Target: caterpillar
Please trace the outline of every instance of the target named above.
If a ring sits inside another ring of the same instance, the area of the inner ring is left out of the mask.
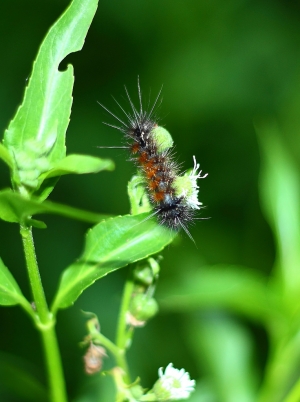
[[[135,106],[125,85],[126,95],[132,111],[127,113],[117,100],[113,98],[116,103],[126,118],[122,119],[116,115],[99,102],[100,106],[121,124],[115,125],[105,122],[104,124],[118,130],[124,135],[125,145],[110,148],[124,148],[129,150],[131,160],[137,167],[143,179],[150,203],[152,205],[153,211],[147,219],[156,216],[159,224],[176,231],[182,228],[193,242],[194,241],[188,229],[188,225],[194,221],[197,210],[201,209],[202,204],[198,199],[199,187],[196,180],[205,178],[207,174],[201,176],[202,173],[194,155],[194,167],[189,173],[179,174],[180,167],[175,160],[175,153],[173,149],[173,139],[167,130],[157,124],[157,117],[155,111],[161,98],[162,87],[149,111],[143,109],[142,94],[138,78],[139,111]]]

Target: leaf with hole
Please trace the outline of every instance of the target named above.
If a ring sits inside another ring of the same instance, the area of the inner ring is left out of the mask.
[[[69,123],[72,101],[72,92],[74,80],[73,69],[70,64],[65,71],[59,71],[59,65],[64,58],[71,53],[81,50],[88,30],[97,8],[97,0],[74,0],[69,7],[48,32],[39,50],[24,96],[23,102],[6,131],[4,137],[4,145],[9,150],[13,163],[13,180],[17,186],[24,186],[33,190],[40,187],[42,180],[41,175],[50,170],[60,161],[65,158],[66,153],[65,142],[65,134]],[[55,181],[49,181],[47,191],[44,189],[41,196],[47,196],[53,188]]]

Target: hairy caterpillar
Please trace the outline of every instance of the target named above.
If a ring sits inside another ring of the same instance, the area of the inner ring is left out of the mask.
[[[130,158],[135,164],[143,177],[150,202],[153,208],[153,212],[149,217],[156,216],[160,224],[176,231],[182,228],[193,241],[193,239],[188,229],[188,225],[194,220],[196,211],[200,209],[202,204],[198,199],[199,187],[197,183],[197,179],[205,178],[207,174],[201,176],[202,171],[199,171],[199,166],[194,155],[194,166],[190,173],[180,174],[179,167],[174,158],[173,143],[172,137],[166,129],[158,125],[155,113],[155,109],[161,96],[161,89],[159,92],[149,112],[143,109],[142,96],[140,85],[138,80],[139,111],[134,105],[126,87],[125,90],[127,98],[131,107],[131,112],[127,113],[121,105],[114,99],[124,115],[127,119],[121,119],[100,103],[101,107],[117,120],[121,125],[114,125],[104,122],[103,123],[118,130],[124,135],[125,145],[118,147],[108,147],[111,148],[125,148],[129,150],[130,154]]]

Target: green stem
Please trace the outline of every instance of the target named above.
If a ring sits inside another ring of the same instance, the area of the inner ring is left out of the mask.
[[[53,324],[47,328],[41,329],[41,334],[44,347],[47,368],[48,374],[48,379],[50,388],[51,396],[51,401],[56,402],[66,402],[67,400],[64,377],[61,361],[59,349],[56,335]]]
[[[126,349],[127,345],[128,337],[127,325],[126,320],[126,315],[129,310],[129,306],[134,286],[134,283],[132,279],[132,269],[130,269],[124,288],[121,305],[118,322],[116,341],[117,346],[122,349]]]
[[[36,310],[36,315],[37,319],[35,321],[37,328],[40,332],[42,337],[46,361],[51,397],[51,402],[66,402],[67,400],[61,360],[56,336],[54,328],[55,324],[55,320],[53,316],[49,311],[43,288],[38,266],[36,256],[31,227],[22,226],[20,231],[22,238],[26,263],[31,289]]]
[[[126,315],[129,310],[129,306],[134,286],[134,283],[132,279],[132,269],[130,268],[125,284],[121,303],[121,307],[119,315],[117,331],[116,340],[116,344],[118,348],[119,352],[116,356],[116,361],[119,367],[123,368],[125,373],[123,376],[124,381],[128,384],[130,384],[131,380],[128,366],[125,354],[128,346],[130,332],[127,331]]]
[[[106,349],[112,353],[116,361],[118,367],[119,367],[123,370],[125,374],[123,377],[125,381],[129,384],[130,383],[130,379],[127,373],[129,372],[128,366],[125,355],[125,350],[121,349],[112,342],[102,334],[99,332],[95,330],[96,331],[90,331],[91,335],[92,335],[94,340],[98,340],[100,344],[104,346]]]
[[[35,250],[31,227],[21,226],[21,233],[23,244],[24,250],[27,269],[31,288],[36,310],[39,318],[42,324],[47,324],[49,320],[49,313],[45,296],[37,263]]]

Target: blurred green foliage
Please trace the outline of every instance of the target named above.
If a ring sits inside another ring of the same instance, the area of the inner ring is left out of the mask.
[[[212,219],[197,222],[191,231],[198,248],[182,233],[179,242],[164,250],[159,293],[162,302],[161,315],[148,323],[145,329],[137,330],[129,358],[135,375],[141,376],[144,387],[150,387],[157,377],[157,369],[172,361],[175,367],[184,367],[199,384],[193,400],[209,402],[253,402],[275,344],[269,334],[281,333],[283,321],[271,320],[263,289],[269,277],[289,278],[272,282],[294,289],[271,305],[285,317],[293,310],[297,291],[297,251],[289,272],[285,272],[280,245],[286,238],[276,225],[294,210],[293,222],[296,227],[299,212],[297,203],[300,161],[300,78],[299,74],[300,6],[295,2],[260,0],[212,0],[114,1],[102,0],[82,51],[67,57],[61,65],[63,71],[72,62],[75,72],[74,99],[70,124],[67,134],[68,153],[82,153],[115,159],[116,171],[99,175],[62,177],[49,199],[104,214],[126,214],[130,209],[125,187],[135,171],[122,150],[98,150],[97,145],[120,145],[122,141],[119,133],[101,124],[107,117],[95,100],[115,109],[110,94],[122,100],[124,83],[137,100],[137,76],[140,76],[144,97],[153,99],[163,83],[164,100],[160,108],[161,124],[166,126],[175,141],[178,158],[186,169],[192,166],[192,154],[196,156],[208,178],[201,182],[200,199],[206,206],[201,215]],[[0,125],[3,133],[21,100],[24,88],[40,43],[52,23],[68,5],[68,0],[12,0],[0,3],[0,52],[1,56]],[[71,309],[60,311],[58,318],[58,333],[69,392],[73,400],[111,402],[109,379],[87,378],[83,375],[82,350],[77,346],[85,332],[82,310],[93,310],[100,319],[102,332],[113,338],[125,270],[121,270],[96,283],[81,296]],[[41,400],[44,390],[42,384],[28,396],[13,396],[14,384],[6,380],[12,376],[14,356],[19,356],[28,372],[27,384],[38,370],[43,385],[45,381],[40,344],[31,323],[17,307],[0,309],[1,347],[0,396],[3,401]],[[54,216],[46,216],[47,231],[35,231],[36,249],[48,301],[52,300],[62,269],[71,264],[82,250],[84,233],[89,225]],[[26,296],[30,298],[21,245],[18,239],[18,227],[0,221],[0,256],[16,278]],[[287,193],[283,186],[291,182],[292,192],[287,205],[284,199],[276,214],[269,201]],[[10,185],[7,167],[1,164],[0,188]],[[280,397],[293,385],[299,374],[296,369],[290,374]],[[262,157],[265,174],[260,181],[264,204],[260,202],[258,181]],[[253,120],[266,122],[257,128],[261,146],[260,152]],[[188,303],[175,297],[182,293],[189,295]],[[297,326],[291,328],[287,319],[284,328],[297,332]],[[211,304],[204,292],[211,292]],[[290,352],[297,359],[296,349]],[[275,285],[275,295],[281,295]]]

